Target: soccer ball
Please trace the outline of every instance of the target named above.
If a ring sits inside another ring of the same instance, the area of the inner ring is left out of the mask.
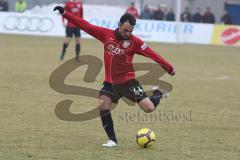
[[[155,143],[155,136],[154,132],[151,129],[145,128],[141,129],[140,129],[137,134],[136,137],[136,141],[138,145],[139,146],[143,148],[147,148],[151,146]]]

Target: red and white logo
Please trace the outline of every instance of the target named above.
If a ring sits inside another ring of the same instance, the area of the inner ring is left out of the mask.
[[[123,55],[124,53],[124,51],[116,46],[115,44],[111,43],[110,43],[106,45],[105,50],[109,53],[107,54],[116,55]]]
[[[130,48],[130,47],[132,44],[132,42],[127,40],[125,40],[124,42],[123,40],[122,47],[125,49]]]
[[[237,28],[229,28],[225,30],[224,30],[222,34],[221,33],[221,38],[224,43],[229,45],[233,45],[239,42],[240,40],[240,30]]]

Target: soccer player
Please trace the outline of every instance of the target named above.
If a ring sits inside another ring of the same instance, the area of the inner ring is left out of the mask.
[[[147,96],[142,87],[136,79],[132,62],[134,54],[142,55],[150,58],[161,65],[170,75],[174,75],[175,71],[174,67],[162,57],[145,44],[143,41],[131,34],[136,23],[136,19],[132,15],[127,13],[123,15],[120,19],[119,23],[119,27],[115,30],[113,30],[97,26],[91,24],[85,20],[70,13],[60,6],[56,6],[53,11],[58,10],[63,16],[65,18],[78,26],[87,33],[94,37],[100,41],[104,44],[104,52],[105,74],[105,80],[103,83],[103,87],[100,91],[99,97],[100,101],[99,109],[103,127],[105,130],[109,139],[106,143],[102,145],[105,147],[111,147],[118,146],[117,139],[115,134],[113,122],[110,111],[110,105],[113,103],[117,103],[121,97],[125,97],[129,99],[134,102],[137,102],[138,106],[145,112],[149,113],[154,111],[162,98],[166,95],[155,86],[153,89],[153,95],[149,97]]]
[[[79,59],[80,51],[81,50],[80,39],[81,36],[80,29],[78,26],[73,23],[69,21],[68,20],[66,27],[66,36],[64,40],[64,41],[60,58],[60,60],[63,60],[66,52],[66,50],[70,43],[72,37],[75,36],[75,42],[76,40],[75,49],[76,59]],[[65,3],[64,9],[70,13],[81,18],[83,18],[83,9],[82,2],[79,0],[70,0]],[[65,26],[64,17],[63,19],[63,23]]]
[[[138,10],[136,9],[134,1],[133,3],[132,1],[130,7],[127,8],[126,13],[128,13],[132,15],[136,18],[139,18]]]

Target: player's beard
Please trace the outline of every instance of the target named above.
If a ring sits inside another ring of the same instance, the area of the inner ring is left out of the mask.
[[[115,31],[115,34],[118,40],[129,40],[130,36],[124,37],[120,34],[119,29],[118,27]]]

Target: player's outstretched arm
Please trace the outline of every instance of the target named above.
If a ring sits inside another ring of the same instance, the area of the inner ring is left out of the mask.
[[[75,24],[81,29],[90,35],[103,42],[105,39],[105,34],[108,29],[101,27],[90,24],[90,23],[83,19],[78,16],[73,15],[65,10],[64,9],[64,8],[60,6],[57,6],[52,10],[57,11],[65,18],[69,21]]]
[[[153,60],[159,64],[165,69],[168,74],[173,76],[174,74],[175,76],[175,69],[173,65],[166,60],[161,56],[158,54],[144,43],[142,41],[138,41],[139,45],[137,45],[136,52],[136,53],[144,56],[149,58]]]
[[[150,58],[155,61],[163,67],[169,75],[173,75],[171,76],[175,75],[175,67],[160,55],[158,54],[150,48],[148,47],[143,53],[143,55]]]

